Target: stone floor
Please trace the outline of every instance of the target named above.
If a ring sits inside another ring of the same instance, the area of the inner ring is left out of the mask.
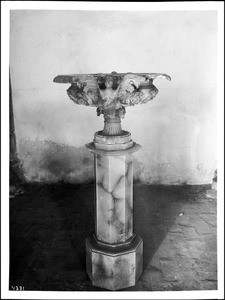
[[[105,290],[91,285],[85,270],[85,238],[92,233],[94,226],[94,184],[76,186],[64,184],[48,185],[33,184],[23,186],[23,192],[10,199],[10,277],[9,290],[21,285],[26,290],[59,291],[101,291]],[[136,184],[134,188],[134,231],[144,239],[144,271],[136,286],[122,290],[125,291],[216,290],[217,286],[217,235],[216,200],[206,197],[206,191],[210,186],[155,186]]]

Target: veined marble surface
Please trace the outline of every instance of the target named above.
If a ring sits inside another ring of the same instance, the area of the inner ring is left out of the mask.
[[[132,153],[127,153],[129,154],[118,156],[110,156],[95,154],[96,185],[96,236],[98,240],[111,244],[116,243],[124,242],[133,235],[133,162]]]
[[[135,259],[136,253],[132,252],[124,255],[118,256],[113,259],[109,256],[103,254],[92,252],[92,262],[93,266],[92,268],[93,284],[98,286],[112,290],[118,290],[130,286],[134,286],[136,282],[135,279]],[[105,271],[101,272],[100,266],[103,270]]]
[[[110,246],[102,246],[95,238],[91,237],[86,239],[86,258],[87,272],[92,282],[92,284],[97,286],[111,290],[117,290],[135,285],[142,272],[143,264],[143,241],[139,236],[135,235],[126,246],[119,246],[110,249]]]

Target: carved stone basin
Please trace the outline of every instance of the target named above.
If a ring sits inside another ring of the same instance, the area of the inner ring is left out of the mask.
[[[121,135],[122,131],[120,123],[120,119],[123,118],[126,112],[125,107],[149,102],[156,96],[158,92],[157,88],[153,84],[153,80],[159,78],[171,80],[169,75],[158,73],[120,73],[112,72],[111,74],[102,74],[104,73],[85,75],[87,74],[60,75],[54,78],[54,82],[59,83],[70,83],[71,85],[67,91],[68,95],[73,102],[77,104],[97,107],[97,115],[99,116],[103,113],[105,120],[105,126],[102,132],[103,135]]]
[[[68,96],[74,103],[84,105],[97,107],[97,116],[103,114],[104,118],[104,129],[95,133],[93,142],[86,145],[87,149],[94,154],[95,168],[95,230],[92,236],[86,239],[86,270],[93,285],[112,290],[117,290],[135,285],[143,270],[143,239],[133,232],[133,153],[142,147],[131,140],[131,134],[127,131],[122,130],[121,125],[121,119],[125,114],[125,107],[149,102],[156,96],[158,92],[157,88],[153,85],[153,80],[159,78],[170,80],[172,79],[166,74],[154,73],[119,73],[113,72],[110,74],[88,74],[60,75],[54,78],[54,82],[71,84],[67,91]]]

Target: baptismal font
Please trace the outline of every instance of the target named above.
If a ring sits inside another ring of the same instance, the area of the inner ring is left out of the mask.
[[[168,75],[159,73],[119,73],[113,72],[109,74],[88,74],[60,75],[54,78],[54,82],[59,83],[70,83],[71,85],[67,91],[68,96],[74,103],[89,106],[97,107],[97,116],[103,115],[104,119],[104,129],[95,133],[93,142],[86,144],[87,149],[94,154],[95,182],[95,230],[93,234],[86,239],[86,271],[93,285],[101,287],[109,290],[117,290],[129,287],[135,285],[143,270],[143,243],[142,238],[133,232],[133,153],[142,147],[131,139],[131,133],[122,129],[121,124],[121,119],[125,117],[126,107],[146,103],[153,99],[158,93],[157,89],[153,84],[153,80],[159,78],[171,80]]]

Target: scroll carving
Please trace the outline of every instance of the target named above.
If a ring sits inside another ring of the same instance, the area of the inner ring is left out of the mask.
[[[153,84],[153,80],[162,78],[163,79],[171,80],[169,75],[158,73],[120,73],[112,72],[111,74],[69,75],[60,75],[55,78],[53,82],[62,83],[70,83],[71,85],[67,91],[68,96],[74,103],[82,105],[97,107],[97,114],[98,116],[102,114],[106,117],[116,117],[114,116],[124,117],[125,113],[125,107],[146,103],[154,99],[158,92],[157,88]]]

